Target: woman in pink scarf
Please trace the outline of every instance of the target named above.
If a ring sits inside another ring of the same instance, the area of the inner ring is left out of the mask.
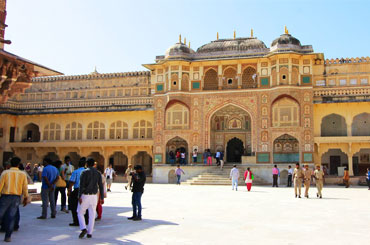
[[[252,172],[251,172],[249,167],[248,167],[244,174],[244,178],[247,188],[248,191],[250,191],[252,186],[253,179],[252,178]]]

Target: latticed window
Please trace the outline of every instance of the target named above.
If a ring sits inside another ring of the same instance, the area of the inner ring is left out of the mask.
[[[242,88],[253,88],[257,87],[257,79],[256,70],[252,67],[248,67],[243,71],[242,78]]]
[[[105,139],[105,128],[104,124],[98,121],[94,121],[88,125],[87,132],[87,139]]]
[[[188,129],[189,125],[189,111],[187,107],[181,104],[176,104],[172,106],[166,111],[166,128],[169,129]]]
[[[133,129],[133,137],[134,139],[145,138],[152,138],[152,124],[148,121],[142,120],[135,123]]]
[[[218,88],[218,75],[216,71],[212,69],[210,69],[205,73],[204,80],[204,90],[217,90]]]
[[[72,122],[66,126],[65,133],[65,140],[82,140],[82,124],[76,122]]]
[[[285,97],[285,98],[280,99],[276,102],[273,105],[273,126],[276,127],[281,127],[298,126],[299,124],[299,107],[298,103],[291,99]]]
[[[117,121],[113,123],[112,123],[110,127],[109,136],[110,139],[128,139],[128,127],[127,123],[126,123],[122,121]]]
[[[53,123],[49,123],[51,124],[46,125],[44,129],[43,136],[43,140],[60,140],[61,132],[61,126],[59,124]]]

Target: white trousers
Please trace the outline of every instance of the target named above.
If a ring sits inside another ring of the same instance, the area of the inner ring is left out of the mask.
[[[87,208],[89,212],[89,223],[87,229],[87,234],[92,234],[94,226],[95,220],[97,201],[97,196],[96,194],[92,195],[86,195],[82,194],[81,199],[82,199],[82,203],[81,204],[79,203],[77,208],[80,230],[86,229],[86,224],[84,216],[86,212]]]

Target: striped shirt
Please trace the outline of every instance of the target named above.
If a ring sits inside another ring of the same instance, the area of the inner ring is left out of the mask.
[[[1,174],[0,181],[0,193],[3,195],[17,195],[19,196],[23,194],[26,199],[28,196],[28,184],[26,174],[22,171],[15,167],[13,167],[8,170],[6,170]]]

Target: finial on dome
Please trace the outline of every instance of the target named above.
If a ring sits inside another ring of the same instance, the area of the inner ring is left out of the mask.
[[[287,28],[287,26],[285,26],[285,34],[289,34],[289,32]]]
[[[219,40],[219,33],[217,31],[217,40]]]
[[[251,37],[253,37],[253,27],[251,30]]]
[[[179,43],[181,43],[182,42],[181,33],[179,36]]]
[[[236,39],[236,31],[234,29],[234,39]]]
[[[190,50],[190,40],[189,42],[189,46],[188,44]]]
[[[184,43],[186,46],[186,36],[184,39]]]

